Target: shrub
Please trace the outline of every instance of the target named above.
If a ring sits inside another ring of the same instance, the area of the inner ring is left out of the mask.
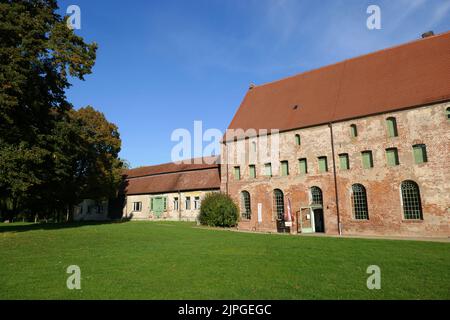
[[[221,193],[208,193],[203,200],[201,206],[199,218],[200,223],[203,225],[218,227],[233,227],[237,225],[239,216],[239,211],[238,207],[234,202],[231,197],[225,194]]]

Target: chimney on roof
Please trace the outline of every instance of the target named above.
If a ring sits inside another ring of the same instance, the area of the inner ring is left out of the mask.
[[[422,38],[426,38],[429,37],[434,36],[434,32],[433,31],[429,31],[427,32],[426,32],[422,34]]]
[[[255,87],[257,86],[253,83],[251,83],[249,87],[249,90],[251,90]]]

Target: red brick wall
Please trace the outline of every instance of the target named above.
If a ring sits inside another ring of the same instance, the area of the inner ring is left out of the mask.
[[[336,168],[341,222],[343,234],[403,236],[450,237],[450,122],[447,120],[445,110],[450,104],[446,103],[395,112],[337,123],[333,125]],[[288,160],[290,175],[282,178],[277,169],[278,163],[273,163],[273,178],[264,177],[264,161],[256,163],[257,179],[249,179],[248,158],[241,163],[241,181],[234,181],[233,170],[234,164],[227,165],[222,165],[222,191],[226,192],[227,186],[229,194],[240,204],[240,191],[245,190],[251,193],[252,220],[248,222],[241,222],[239,227],[246,230],[276,231],[276,224],[273,215],[273,190],[278,188],[283,191],[286,199],[290,198],[294,214],[310,204],[309,189],[313,186],[321,187],[323,193],[325,229],[327,234],[338,234],[330,132],[329,126],[325,125],[283,133],[280,136],[279,161]],[[400,185],[403,180],[413,180],[420,186],[423,216],[423,221],[408,221],[403,219]],[[369,221],[360,221],[353,218],[351,198],[351,188],[356,182],[364,185],[367,191],[369,214]],[[422,143],[427,146],[428,163],[423,164],[415,164],[412,145]],[[387,167],[385,148],[398,147],[400,165],[396,167]],[[387,134],[386,117],[396,117],[399,137],[390,138]],[[363,150],[373,150],[374,169],[363,169],[361,155]],[[350,160],[350,170],[346,171],[339,170],[339,153],[348,153]],[[329,172],[325,173],[318,173],[318,160],[319,156],[327,156]],[[299,174],[298,158],[308,158],[308,174],[303,176]],[[228,143],[222,152],[223,158],[234,151],[237,143]],[[262,203],[263,223],[257,224],[257,203]],[[358,138],[351,138],[349,126],[356,123],[358,130]],[[302,146],[295,145],[295,136],[298,132],[301,136]]]

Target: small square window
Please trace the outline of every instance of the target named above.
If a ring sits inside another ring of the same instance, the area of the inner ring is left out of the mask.
[[[349,170],[350,168],[349,162],[349,158],[348,154],[341,154],[339,155],[340,165],[340,169],[343,170]]]
[[[373,162],[373,158],[372,151],[364,151],[363,153],[362,151],[362,156],[363,168],[366,169],[373,168],[374,166]]]
[[[415,162],[417,164],[425,163],[428,162],[427,155],[426,145],[422,144],[418,144],[420,145],[415,145],[413,146],[413,150]]]
[[[173,201],[173,205],[174,211],[178,211],[179,209],[179,198],[177,197],[175,197]]]
[[[351,136],[352,138],[356,138],[358,136],[358,132],[357,127],[355,124],[353,124],[350,126],[350,130]]]
[[[281,175],[284,176],[288,176],[289,174],[289,168],[288,161],[282,161],[281,164]]]
[[[200,197],[195,197],[194,200],[194,209],[196,210],[200,209]]]
[[[271,163],[267,163],[266,165],[265,163],[265,175],[269,177],[272,177],[272,167]]]
[[[250,165],[249,168],[249,172],[250,178],[255,179],[256,177],[256,169],[255,165]]]
[[[386,154],[388,166],[397,166],[399,165],[399,161],[398,152],[397,148],[388,148],[390,149],[386,149]]]
[[[235,167],[234,170],[234,176],[235,180],[240,180],[241,178],[240,171],[240,167]]]
[[[300,174],[306,174],[308,173],[307,160],[306,158],[301,158],[303,159],[299,159],[299,168]]]
[[[141,212],[142,210],[142,202],[134,202],[133,205],[133,211],[137,212]]]
[[[327,172],[328,170],[327,158],[325,155],[324,157],[320,157],[318,158],[319,166],[319,172],[322,173]]]
[[[295,137],[295,142],[297,146],[300,146],[301,144],[301,138],[299,134],[296,134]]]

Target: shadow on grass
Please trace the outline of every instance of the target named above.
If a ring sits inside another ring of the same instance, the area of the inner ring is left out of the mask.
[[[129,222],[128,218],[121,220],[99,221],[85,222],[81,222],[59,223],[13,223],[9,224],[1,223],[0,226],[0,233],[13,232],[24,232],[42,230],[58,230],[74,228],[89,226],[103,225],[116,224],[120,224]]]

